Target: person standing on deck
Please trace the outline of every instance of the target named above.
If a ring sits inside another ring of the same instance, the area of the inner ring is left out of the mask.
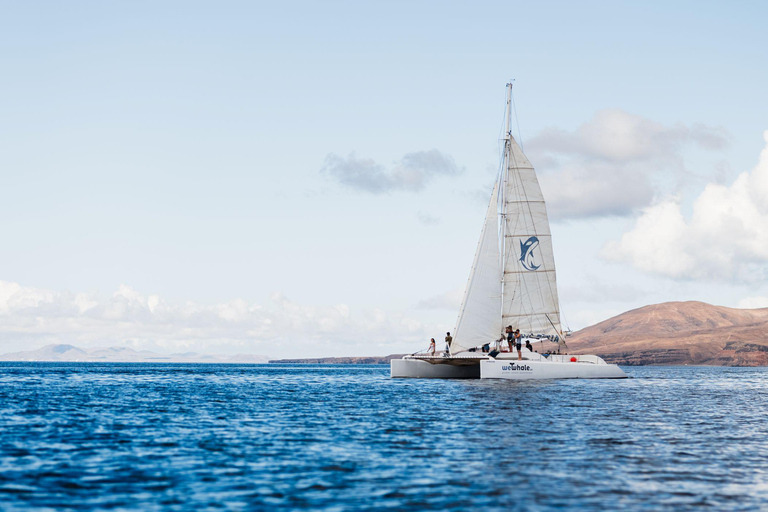
[[[513,350],[513,346],[514,332],[511,325],[506,327],[505,331],[507,339],[508,345],[508,351],[511,353]]]
[[[452,341],[452,337],[448,331],[445,338],[446,346],[445,350],[446,354],[449,354]]]
[[[517,351],[518,355],[518,360],[522,360],[522,356],[521,352],[522,344],[521,335],[519,329],[517,329],[514,333],[514,337]]]
[[[435,355],[436,347],[436,343],[434,338],[431,338],[430,344],[429,346],[428,353],[433,356]]]

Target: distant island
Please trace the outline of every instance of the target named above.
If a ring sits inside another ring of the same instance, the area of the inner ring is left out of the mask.
[[[322,358],[300,359],[286,359],[270,360],[269,363],[296,364],[388,364],[393,359],[401,359],[406,354],[393,354],[386,356],[371,356],[349,357],[330,357]]]
[[[182,363],[223,363],[260,364],[269,362],[268,356],[239,354],[234,356],[212,355],[206,355],[193,352],[176,353],[167,355],[163,355],[147,350],[137,351],[128,347],[118,347],[98,348],[89,350],[66,344],[51,344],[36,350],[8,353],[0,356],[0,361],[77,362],[159,362]]]

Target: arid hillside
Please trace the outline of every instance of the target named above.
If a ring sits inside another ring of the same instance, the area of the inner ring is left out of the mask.
[[[678,364],[735,366],[768,366],[768,308],[750,310],[729,308],[691,301],[687,302],[671,302],[647,306],[627,312],[577,332],[567,339],[569,352],[598,354],[610,362],[627,365]]]

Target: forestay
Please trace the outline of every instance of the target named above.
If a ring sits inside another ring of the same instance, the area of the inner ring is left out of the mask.
[[[493,190],[474,260],[465,291],[451,346],[452,354],[482,345],[498,338],[502,332],[501,303],[502,284],[499,236],[499,223],[498,202],[499,184],[498,181]]]

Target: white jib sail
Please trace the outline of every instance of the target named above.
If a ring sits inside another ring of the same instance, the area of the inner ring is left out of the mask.
[[[549,224],[545,204],[534,169],[514,139],[509,135],[510,145],[507,156],[507,177],[504,198],[505,225],[503,231],[505,236],[503,310],[502,325],[520,329],[522,335],[549,336],[554,341],[564,342],[561,327],[554,258]]]
[[[471,271],[465,290],[462,304],[454,333],[450,352],[453,354],[494,341],[500,337],[502,330],[501,325],[501,262],[499,242],[498,198],[499,190],[498,181],[493,190]]]

